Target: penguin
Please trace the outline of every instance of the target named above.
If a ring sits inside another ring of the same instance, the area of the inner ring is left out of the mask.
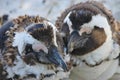
[[[21,80],[32,79],[32,78],[36,80],[59,80],[67,77],[68,74],[67,69],[67,65],[63,59],[62,54],[63,56],[63,49],[62,49],[64,44],[60,44],[59,46],[59,42],[63,42],[62,41],[58,35],[58,31],[56,27],[48,20],[42,17],[37,16],[33,16],[25,15],[23,16],[19,16],[19,17],[7,22],[1,26],[0,31],[0,77],[1,75],[0,80],[5,80],[10,79],[15,80],[13,79]],[[56,40],[59,39],[59,41]]]
[[[107,80],[111,78],[116,72],[119,67],[119,63],[120,43],[120,33],[119,35],[120,29],[120,23],[113,17],[112,12],[105,7],[104,6],[102,3],[95,1],[85,1],[87,2],[82,2],[74,5],[68,8],[62,13],[60,17],[58,17],[55,24],[59,31],[62,37],[65,44],[67,50],[66,51],[70,56],[70,62],[72,63],[72,67],[73,67],[70,73],[70,79],[75,80]]]

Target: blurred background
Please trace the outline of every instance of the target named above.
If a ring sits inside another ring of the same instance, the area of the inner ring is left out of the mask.
[[[14,18],[18,16],[27,14],[30,15],[38,15],[46,18],[52,22],[55,23],[55,21],[60,14],[68,7],[75,4],[80,2],[84,2],[88,0],[0,0],[0,16],[6,15],[3,17],[7,18],[8,17],[10,19]],[[120,5],[120,0],[96,0],[102,2],[107,8],[111,10],[114,16],[117,20],[120,20],[120,7],[119,3]],[[8,15],[10,16],[7,16]]]

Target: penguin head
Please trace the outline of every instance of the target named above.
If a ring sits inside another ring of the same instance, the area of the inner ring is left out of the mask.
[[[104,44],[109,41],[112,41],[112,37],[114,29],[113,26],[114,18],[112,16],[111,12],[102,5],[102,4],[95,1],[94,1],[89,2],[88,0],[88,2],[76,4],[69,8],[65,10],[61,16],[60,16],[56,22],[56,26],[57,26],[61,33],[61,36],[63,36],[63,39],[66,45],[68,53],[72,54],[73,55],[79,55],[79,56],[87,54],[99,48]]]
[[[59,50],[58,49],[59,45],[58,47],[57,40],[57,34],[58,32],[56,27],[49,21],[41,17],[38,17],[38,22],[30,22],[29,20],[37,21],[33,19],[35,18],[33,17],[28,17],[28,20],[26,24],[26,22],[27,18],[23,18],[24,22],[22,22],[16,25],[19,29],[14,32],[13,45],[13,47],[17,47],[18,51],[21,56],[25,56],[31,54],[32,54],[33,58],[37,58],[35,59],[39,62],[45,63],[54,64],[57,66],[59,66],[62,67],[65,71],[67,68],[66,63],[64,62]]]

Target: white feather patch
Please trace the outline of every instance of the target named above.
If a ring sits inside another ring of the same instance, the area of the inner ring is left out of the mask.
[[[36,41],[30,34],[25,31],[21,32],[15,32],[15,35],[14,40],[12,45],[14,46],[12,47],[18,47],[18,50],[21,55],[22,55],[23,51],[24,50],[27,43],[32,44]]]
[[[69,12],[67,16],[65,17],[64,22],[65,23],[67,23],[70,31],[70,34],[73,30],[71,26],[72,26],[72,22],[70,21],[69,17],[72,12]]]
[[[92,20],[88,23],[83,24],[81,27],[90,27],[92,30],[94,27],[95,26],[105,29],[104,30],[107,36],[107,39],[112,37],[112,34],[111,27],[108,22],[106,17],[101,15],[102,14],[97,14],[99,15],[92,16]]]
[[[14,61],[15,66],[11,67],[7,66],[8,78],[11,78],[15,76],[15,74],[20,75],[21,79],[22,78],[30,74],[35,74],[37,79],[40,79],[41,75],[39,74],[43,73],[46,73],[47,75],[48,71],[50,73],[54,73],[54,71],[50,70],[47,69],[47,65],[36,63],[36,65],[30,66],[32,65],[27,65],[21,58],[20,56],[17,56],[15,62]]]

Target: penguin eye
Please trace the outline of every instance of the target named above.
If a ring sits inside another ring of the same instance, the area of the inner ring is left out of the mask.
[[[95,29],[99,29],[99,27],[98,26],[94,26]]]
[[[27,54],[31,52],[33,52],[32,45],[31,44],[27,44],[25,48],[25,54]]]
[[[103,28],[98,26],[94,26],[94,29],[93,30],[103,31],[104,33],[104,29]]]

